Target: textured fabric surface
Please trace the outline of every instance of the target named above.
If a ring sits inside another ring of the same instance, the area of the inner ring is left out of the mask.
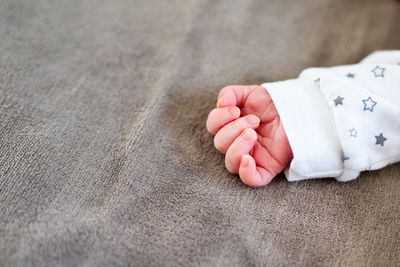
[[[230,84],[257,84],[296,77],[302,69],[312,66],[327,66],[355,63],[377,49],[400,49],[400,2],[392,0],[372,1],[285,1],[123,1],[43,1],[0,1],[0,266],[134,265],[139,266],[165,265],[230,266],[246,265],[303,266],[327,265],[392,266],[400,262],[400,165],[396,164],[377,171],[363,173],[355,182],[343,183],[328,179],[288,183],[282,174],[267,187],[252,189],[242,184],[237,177],[225,172],[223,156],[213,149],[212,137],[206,132],[205,121],[221,87]]]

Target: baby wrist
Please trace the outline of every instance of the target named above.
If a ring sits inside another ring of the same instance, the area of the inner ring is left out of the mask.
[[[286,176],[289,181],[293,181],[316,178],[333,177],[339,177],[343,172],[343,167],[342,150],[332,113],[324,97],[318,87],[318,80],[315,81],[303,78],[270,83],[265,83],[261,85],[268,91],[273,101],[278,112],[290,144],[293,154],[293,159],[289,166],[284,171]]]

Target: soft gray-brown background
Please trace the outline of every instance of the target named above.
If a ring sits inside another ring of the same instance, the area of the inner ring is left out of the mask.
[[[218,90],[227,84],[256,84],[295,77],[305,67],[355,63],[376,49],[400,49],[400,2],[392,0],[372,1],[317,1],[183,1],[104,1],[87,0],[83,1],[27,1],[4,0],[0,4],[0,266],[132,265],[139,266],[211,265],[338,266],[393,266],[400,262],[400,164],[377,171],[364,173],[355,182],[339,183],[329,179],[288,183],[281,174],[266,188],[254,189],[244,186],[237,177],[225,172],[223,156],[213,150],[212,137],[205,130],[206,114],[214,107]]]

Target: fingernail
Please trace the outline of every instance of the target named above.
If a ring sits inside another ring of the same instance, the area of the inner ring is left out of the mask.
[[[248,141],[252,140],[253,136],[253,132],[251,130],[247,129],[247,131],[246,129],[242,135],[243,139],[247,140]]]
[[[236,117],[240,115],[239,114],[240,110],[236,107],[233,106],[228,109],[228,110],[230,114]]]
[[[246,168],[248,167],[250,162],[248,158],[247,157],[243,157],[241,161],[241,166],[242,168]]]
[[[259,118],[256,116],[253,115],[246,117],[246,121],[251,125],[255,125],[259,123]]]

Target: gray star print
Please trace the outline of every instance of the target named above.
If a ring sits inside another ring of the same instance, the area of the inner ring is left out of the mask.
[[[349,78],[353,78],[354,79],[355,78],[355,74],[353,73],[348,73],[346,76]]]
[[[346,156],[342,150],[342,159],[343,161],[348,160],[349,160],[349,157]]]
[[[353,128],[349,130],[350,134],[350,137],[357,137],[357,132],[355,128]]]
[[[381,144],[379,145],[384,146],[384,142],[388,139],[384,137],[382,133],[380,135],[376,136],[375,135],[376,141],[376,145],[377,145]]]
[[[314,81],[314,82],[319,89],[320,87],[320,78],[319,78],[315,80]]]
[[[343,100],[344,98],[340,96],[337,97],[337,98],[333,100],[335,104],[335,106],[339,105],[343,105]]]
[[[385,68],[382,68],[377,65],[373,70],[370,70],[374,73],[375,77],[384,77],[384,74]]]
[[[373,112],[374,108],[377,103],[375,100],[374,102],[370,96],[368,99],[365,99],[361,101],[364,103],[364,109],[362,110],[366,111],[364,110],[368,110],[372,112]]]

